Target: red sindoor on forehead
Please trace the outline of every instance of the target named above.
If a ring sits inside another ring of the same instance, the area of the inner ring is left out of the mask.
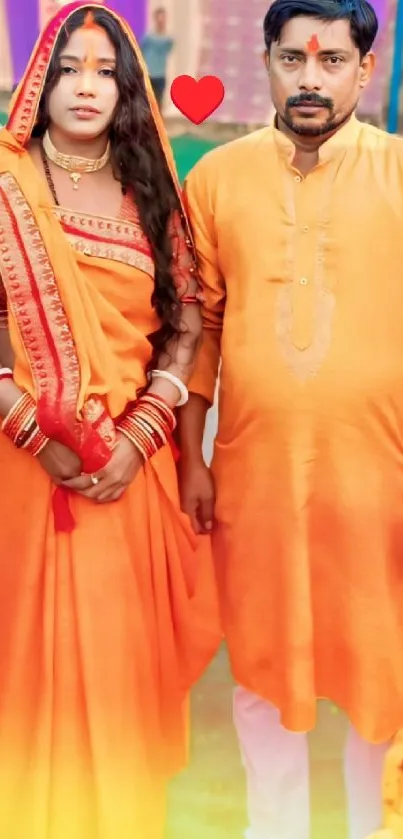
[[[311,37],[307,43],[307,51],[310,53],[317,53],[320,48],[320,45],[316,33],[313,33]]]
[[[92,11],[88,11],[84,19],[84,21],[80,29],[100,31],[103,32],[103,29],[96,22],[94,15]]]
[[[83,23],[79,30],[85,34],[87,45],[87,50],[84,65],[87,69],[92,71],[97,69],[98,61],[94,42],[93,33],[100,33],[104,35],[105,33],[102,27],[98,25],[92,11],[89,11],[86,15]]]

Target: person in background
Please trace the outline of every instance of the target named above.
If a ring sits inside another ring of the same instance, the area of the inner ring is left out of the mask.
[[[147,66],[155,97],[161,110],[166,86],[166,71],[168,58],[174,46],[174,39],[167,34],[167,16],[165,8],[159,7],[153,12],[153,21],[154,23],[152,31],[146,34],[141,42],[141,48],[145,62]]]

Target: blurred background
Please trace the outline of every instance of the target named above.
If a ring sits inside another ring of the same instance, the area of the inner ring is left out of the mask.
[[[151,73],[171,140],[181,180],[201,156],[216,145],[251,131],[267,123],[273,115],[267,79],[262,60],[263,48],[262,22],[270,3],[265,0],[111,0],[105,0],[107,5],[125,17],[134,30]],[[188,770],[172,783],[166,839],[242,839],[246,823],[244,778],[232,724],[231,694],[232,684],[224,646],[207,673],[193,692],[192,703],[191,763]],[[329,703],[321,701],[318,705],[318,725],[310,740],[312,768],[313,839],[342,839],[346,836],[344,791],[342,777],[342,756],[346,723],[343,715]],[[359,117],[394,133],[403,131],[402,62],[403,38],[403,0],[372,0],[379,18],[380,28],[375,46],[377,54],[377,72],[360,105]],[[66,0],[0,0],[0,124],[5,122],[11,91],[20,79],[41,27]],[[218,110],[201,127],[195,127],[180,115],[170,99],[170,86],[174,78],[182,73],[197,77],[211,74],[219,76],[225,85],[225,98]],[[215,406],[209,413],[205,443],[205,457],[210,460],[217,420]]]
[[[151,70],[160,73],[164,68],[165,86],[162,108],[173,144],[181,177],[206,149],[218,143],[252,130],[268,121],[272,114],[267,78],[262,63],[263,42],[262,21],[270,3],[265,0],[152,0],[105,0],[109,5],[127,19],[143,47]],[[360,117],[393,131],[403,130],[402,63],[403,35],[403,0],[373,0],[380,24],[376,45],[378,67],[371,86],[364,94],[360,107]],[[66,0],[0,0],[0,110],[3,121],[11,88],[19,81],[41,26]],[[224,84],[226,93],[222,105],[205,124],[197,128],[182,118],[172,102],[169,93],[172,80],[181,73],[196,76],[211,74],[219,76]],[[153,44],[154,32],[162,23],[162,28]],[[164,50],[164,40],[173,42]],[[163,10],[162,22],[158,11]]]

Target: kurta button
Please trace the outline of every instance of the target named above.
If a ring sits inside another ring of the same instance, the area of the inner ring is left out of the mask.
[[[307,285],[308,283],[308,282],[307,278],[303,277],[300,280],[300,284],[303,285]]]

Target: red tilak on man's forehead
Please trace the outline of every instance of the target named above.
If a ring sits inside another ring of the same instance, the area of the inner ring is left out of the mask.
[[[307,49],[309,53],[315,53],[319,51],[320,45],[317,36],[315,32],[311,37],[309,41],[307,43]]]

